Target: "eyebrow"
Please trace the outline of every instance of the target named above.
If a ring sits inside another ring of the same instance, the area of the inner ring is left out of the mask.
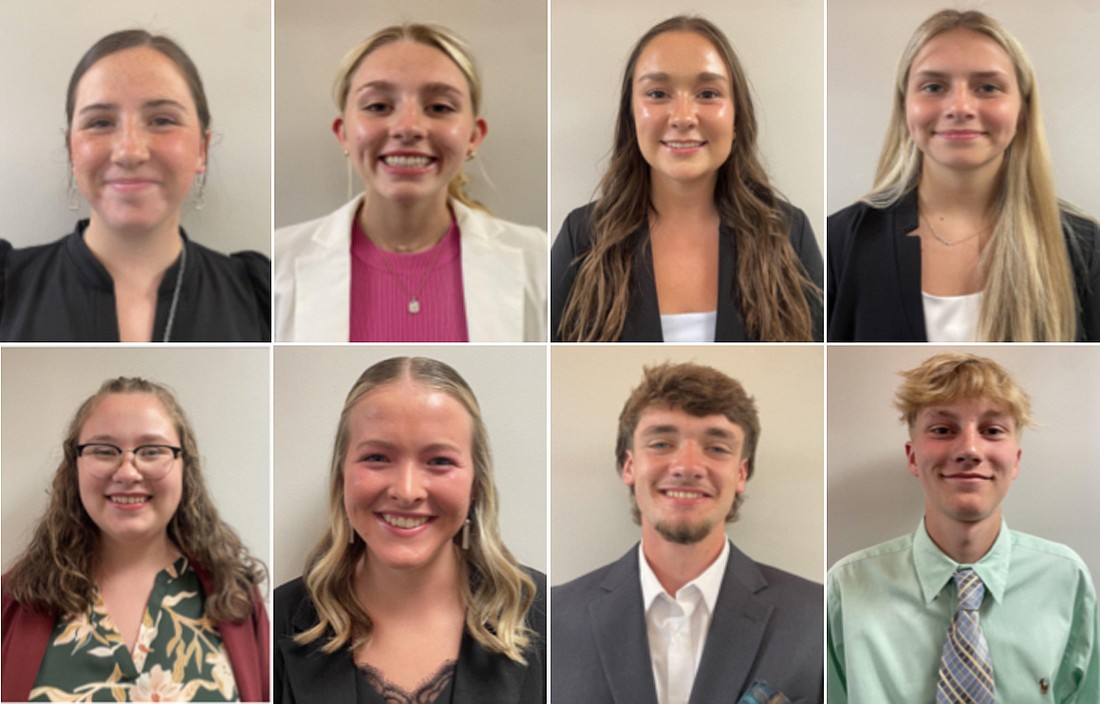
[[[669,424],[663,424],[646,427],[642,429],[641,434],[644,437],[660,435],[667,435],[671,434],[676,435],[680,434],[680,430],[677,426]],[[734,441],[737,437],[727,429],[718,426],[710,426],[703,433],[709,437]]]
[[[186,106],[176,100],[164,98],[166,99],[157,99],[145,102],[142,106],[143,109],[169,107],[173,107],[185,111],[187,110]],[[78,111],[78,115],[89,112],[117,110],[119,105],[112,103],[95,103],[83,107]]]
[[[136,441],[139,446],[143,444],[178,444],[178,441],[172,441],[167,436],[156,433],[147,433],[137,436]],[[99,434],[86,439],[82,444],[97,443],[101,442],[106,443],[115,444],[119,441],[118,437],[111,434]]]
[[[382,450],[391,451],[397,448],[397,444],[385,440],[368,438],[355,445],[354,450],[361,451],[368,447],[375,447]],[[462,448],[456,445],[445,442],[435,442],[421,448],[417,452],[433,452],[448,451],[458,453],[462,453]]]
[[[962,415],[945,408],[940,409],[934,408],[929,408],[926,412],[929,417],[936,418],[945,418],[951,420],[958,420]],[[990,409],[979,414],[979,418],[983,420],[993,419],[1014,420],[1012,414],[1007,411],[994,409]]]
[[[432,82],[421,85],[418,92],[427,93],[452,93],[462,97],[463,93],[459,88],[444,82]],[[369,89],[375,89],[383,91],[395,91],[397,88],[396,84],[383,80],[374,80],[362,84],[354,90],[357,94]]]
[[[969,76],[979,78],[1004,78],[1010,74],[1000,70],[986,70],[965,74]],[[935,70],[922,70],[915,73],[913,77],[936,78],[947,78],[953,75],[947,72]]]
[[[705,82],[728,82],[728,78],[723,74],[707,71],[698,73],[694,76],[694,80]],[[636,79],[638,83],[645,82],[665,82],[671,80],[671,75],[664,72],[651,72],[640,76]]]

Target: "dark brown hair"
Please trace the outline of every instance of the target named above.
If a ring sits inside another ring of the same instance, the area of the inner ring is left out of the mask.
[[[620,414],[615,451],[618,471],[621,475],[641,415],[646,409],[655,407],[681,411],[697,417],[721,414],[744,431],[744,440],[741,455],[747,462],[747,479],[752,477],[756,447],[761,430],[755,401],[738,381],[711,367],[690,363],[666,363],[645,367],[641,383],[633,389]],[[728,523],[736,520],[743,497],[738,494],[726,519]],[[639,517],[635,504],[635,519]]]
[[[634,261],[639,248],[648,245],[647,239],[635,235],[645,227],[651,215],[659,215],[652,202],[650,168],[639,148],[633,113],[633,86],[636,63],[651,39],[666,32],[693,32],[707,39],[721,55],[729,72],[734,104],[734,138],[730,155],[717,172],[714,198],[721,222],[733,231],[738,262],[733,282],[749,338],[764,341],[810,341],[814,336],[811,300],[820,300],[820,290],[805,274],[788,236],[791,229],[756,151],[757,125],[747,78],[728,39],[713,23],[701,17],[680,15],[657,24],[638,40],[630,54],[623,75],[611,160],[599,186],[600,195],[592,211],[592,248],[579,259],[576,279],[566,302],[558,332],[565,341],[615,341],[621,336],[634,279]]]

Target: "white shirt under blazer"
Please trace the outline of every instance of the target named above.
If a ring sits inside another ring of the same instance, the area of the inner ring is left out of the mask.
[[[538,228],[510,223],[453,200],[449,202],[459,228],[464,301],[470,342],[540,342],[546,340],[547,278],[547,234]],[[278,342],[348,342],[350,333],[350,293],[351,281],[350,242],[352,222],[361,202],[361,195],[334,212],[322,218],[276,230],[274,240],[274,273],[275,336]]]

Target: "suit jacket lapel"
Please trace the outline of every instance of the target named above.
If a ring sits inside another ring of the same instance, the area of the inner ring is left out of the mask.
[[[726,225],[720,227],[719,248],[719,257],[716,338],[716,342],[746,341],[746,334],[743,321],[737,305],[738,297],[734,284],[737,260],[734,233]]]
[[[524,337],[523,319],[526,281],[524,255],[521,250],[503,243],[499,238],[500,224],[482,213],[469,209],[457,202],[453,204],[461,239],[461,263],[468,332],[470,342],[505,341],[522,341]]]
[[[487,651],[468,634],[464,634],[454,680],[454,702],[492,702],[496,704],[519,704],[523,683],[527,674],[525,667],[503,656],[494,656]]]
[[[919,221],[916,190],[899,201],[897,210],[893,217],[894,232],[893,237],[895,260],[900,291],[902,296],[901,303],[905,318],[914,340],[928,341],[924,318],[921,279],[921,247],[920,238],[908,236],[919,226]]]
[[[749,684],[748,679],[775,607],[760,600],[755,594],[768,586],[767,582],[753,561],[732,545],[730,555],[690,699],[690,704],[711,704],[722,701],[734,702]]]
[[[601,587],[605,594],[593,602],[588,608],[594,639],[615,704],[657,704],[656,691],[648,645],[638,563],[637,548],[631,550],[612,567]]]

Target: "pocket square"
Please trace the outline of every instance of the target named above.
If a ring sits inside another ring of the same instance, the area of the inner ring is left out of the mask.
[[[761,681],[754,681],[743,694],[741,698],[738,700],[738,704],[791,704],[790,700],[779,690],[771,684]]]

